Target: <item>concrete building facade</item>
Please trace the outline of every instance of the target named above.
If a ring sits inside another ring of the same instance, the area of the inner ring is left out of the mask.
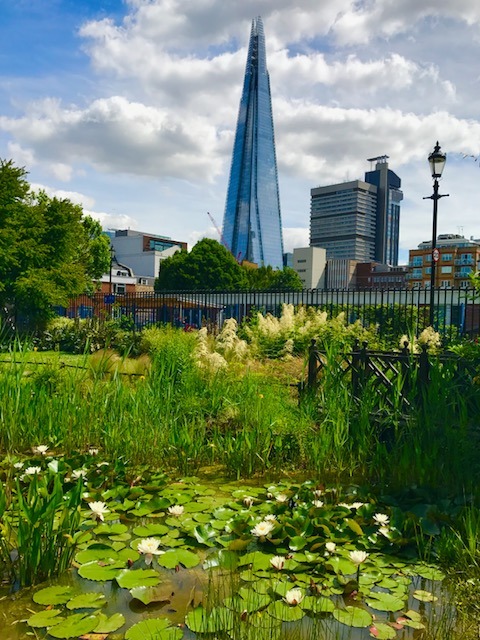
[[[293,268],[297,273],[303,284],[303,289],[324,289],[326,284],[326,249],[318,247],[306,247],[304,248],[295,248],[293,252]]]

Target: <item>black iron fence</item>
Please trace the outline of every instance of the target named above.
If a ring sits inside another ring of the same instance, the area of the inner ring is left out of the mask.
[[[239,323],[258,312],[280,316],[284,304],[311,307],[326,311],[331,317],[343,312],[348,322],[360,321],[364,326],[377,325],[381,336],[418,335],[429,324],[430,293],[429,289],[395,290],[366,290],[249,291],[227,292],[199,291],[173,291],[157,293],[113,294],[84,295],[72,300],[67,308],[57,309],[60,315],[83,318],[126,318],[137,328],[158,323],[167,323],[188,329],[206,326],[219,330],[227,318],[235,318]],[[462,336],[476,337],[480,331],[480,298],[473,289],[436,289],[434,297],[434,314],[436,330],[449,337]]]

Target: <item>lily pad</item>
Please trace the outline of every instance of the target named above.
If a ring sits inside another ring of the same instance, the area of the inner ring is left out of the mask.
[[[304,537],[300,536],[295,536],[293,537],[292,537],[289,544],[289,548],[293,551],[298,551],[302,549],[307,545],[307,541]]]
[[[111,546],[103,545],[93,545],[85,549],[78,552],[75,556],[75,561],[80,564],[85,564],[94,561],[102,560],[108,558],[114,560],[118,560],[118,554]]]
[[[170,626],[170,622],[165,619],[148,619],[137,623],[125,632],[125,640],[179,640],[182,638],[183,634],[182,630],[177,627]]]
[[[438,597],[433,595],[431,592],[424,590],[416,590],[413,594],[412,593],[413,597],[420,601],[425,602],[434,602],[438,600]]]
[[[53,586],[42,589],[33,595],[33,601],[38,604],[45,605],[49,605],[64,604],[72,598],[73,594],[73,588],[69,586]]]
[[[137,587],[156,586],[160,581],[160,577],[156,570],[150,569],[124,569],[115,578],[120,587],[130,589]]]
[[[96,562],[87,563],[82,565],[78,570],[79,575],[84,578],[95,581],[106,581],[113,580],[116,576],[125,566],[125,562],[117,561],[106,565],[102,565]]]
[[[167,551],[164,555],[158,556],[158,564],[168,569],[172,569],[181,564],[187,568],[192,568],[196,566],[200,563],[200,559],[197,554],[185,549],[176,549]]]
[[[36,627],[40,628],[52,626],[64,620],[65,619],[59,615],[62,613],[60,610],[53,609],[38,612],[26,620],[27,624],[32,627]]]
[[[232,551],[226,550],[219,550],[218,552],[207,558],[203,565],[203,567],[205,570],[218,567],[224,569],[228,569],[233,571],[237,569],[238,565],[238,554]]]
[[[170,530],[168,527],[162,524],[153,523],[145,525],[138,526],[133,529],[133,534],[140,537],[149,537],[162,536],[168,533]]]
[[[100,608],[106,604],[106,599],[104,594],[96,592],[92,592],[90,593],[84,593],[77,596],[68,601],[66,605],[67,609],[71,610],[87,608]]]
[[[394,640],[396,637],[396,630],[389,625],[385,623],[379,622],[375,622],[369,630],[370,632],[370,636],[375,638],[378,640]]]
[[[234,616],[232,611],[225,607],[217,607],[208,612],[200,606],[188,613],[185,620],[189,629],[195,633],[216,633],[220,631],[228,631],[234,627]]]
[[[418,564],[420,565],[415,565],[414,570],[417,575],[426,579],[431,580],[435,580],[440,581],[445,578],[445,574],[437,567],[430,565],[426,565]]]
[[[98,624],[93,631],[97,634],[108,634],[116,631],[120,628],[125,624],[125,617],[120,613],[116,613],[109,617],[102,613],[97,614]]]
[[[305,613],[300,606],[296,605],[296,606],[289,605],[282,600],[278,600],[273,602],[269,605],[267,609],[267,613],[272,617],[278,620],[286,622],[298,621],[304,617]]]
[[[343,609],[338,608],[333,611],[333,615],[336,620],[341,623],[348,626],[360,628],[370,626],[373,621],[372,615],[367,611],[358,607],[352,606],[348,606]]]
[[[120,523],[116,523],[112,524],[102,523],[93,530],[97,535],[118,535],[126,533],[128,531],[128,527],[125,525]]]
[[[214,540],[217,534],[215,530],[210,526],[205,526],[199,525],[194,528],[193,533],[198,542],[205,545],[210,546],[214,546]]]
[[[348,559],[340,556],[333,556],[328,559],[326,563],[327,567],[331,567],[336,574],[340,573],[346,575],[350,575],[356,573],[357,569],[354,563]]]
[[[94,615],[86,615],[78,613],[72,615],[50,628],[48,632],[50,636],[61,639],[72,638],[77,638],[82,635],[92,632],[98,624],[98,617]]]
[[[313,596],[306,596],[300,604],[301,608],[310,611],[314,613],[322,613],[333,612],[335,608],[334,603],[329,598],[322,596],[317,597]]]
[[[169,602],[173,594],[171,584],[160,584],[153,586],[144,586],[132,588],[130,591],[131,596],[144,604],[147,605],[153,602]]]
[[[376,610],[392,612],[399,611],[403,608],[404,601],[395,595],[385,592],[370,592],[366,599],[368,605]]]

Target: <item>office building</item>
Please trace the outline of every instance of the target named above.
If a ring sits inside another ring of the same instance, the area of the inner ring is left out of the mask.
[[[403,197],[400,178],[388,168],[387,155],[369,159],[369,162],[376,162],[375,169],[365,173],[365,180],[358,180],[311,189],[310,245],[324,247],[327,252],[327,259],[355,260],[361,262],[375,261],[383,264],[398,265],[398,257],[400,203]]]
[[[269,77],[266,64],[265,37],[261,17],[256,17],[252,23],[243,89],[237,123],[222,232],[223,242],[238,260],[245,260],[263,266],[269,265],[281,269],[283,265],[283,245],[274,134]]]
[[[324,248],[316,247],[306,247],[304,248],[295,248],[293,252],[293,268],[297,273],[302,282],[304,289],[325,289],[326,265],[326,252]]]

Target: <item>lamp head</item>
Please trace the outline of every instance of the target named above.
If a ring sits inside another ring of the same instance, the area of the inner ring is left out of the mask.
[[[433,151],[428,157],[432,178],[436,179],[441,177],[446,161],[446,154],[441,152],[441,148],[437,140],[437,142]]]

